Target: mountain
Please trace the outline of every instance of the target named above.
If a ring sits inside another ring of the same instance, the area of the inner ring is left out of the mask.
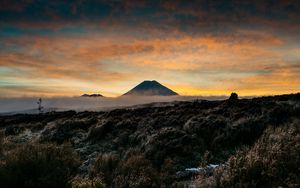
[[[85,94],[81,95],[81,97],[105,97],[103,95],[99,94]]]
[[[158,82],[154,80],[152,81],[151,81],[148,80],[144,81],[129,91],[122,96],[128,96],[132,95],[137,96],[171,96],[178,95],[177,93],[168,88],[164,86]]]

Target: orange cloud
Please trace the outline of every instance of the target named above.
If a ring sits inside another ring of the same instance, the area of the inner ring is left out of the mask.
[[[18,69],[9,75],[0,75],[1,79],[9,79],[14,78],[16,83],[28,85],[28,88],[38,85],[34,92],[29,89],[24,91],[28,94],[38,93],[38,90],[47,95],[69,95],[73,93],[83,93],[87,91],[96,91],[113,96],[119,95],[129,89],[133,85],[145,79],[155,79],[170,85],[176,91],[182,94],[192,95],[197,94],[225,94],[231,91],[238,91],[245,95],[258,93],[263,94],[299,90],[299,68],[288,66],[289,61],[285,58],[292,52],[288,50],[280,50],[281,46],[286,46],[288,41],[266,32],[240,30],[235,35],[221,36],[208,35],[196,36],[170,37],[162,39],[155,37],[142,39],[126,35],[90,35],[86,37],[71,36],[67,37],[33,37],[10,39],[2,39],[6,44],[23,47],[20,51],[6,51],[0,53],[0,66]],[[11,93],[14,89],[0,88],[5,93]],[[42,83],[34,82],[38,78]],[[51,82],[56,79],[61,82]]]

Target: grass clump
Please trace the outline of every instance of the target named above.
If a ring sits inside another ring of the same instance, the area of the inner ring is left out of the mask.
[[[100,178],[84,178],[77,177],[73,178],[70,182],[70,187],[73,188],[106,188],[105,184],[104,184]]]
[[[112,154],[104,154],[99,156],[96,160],[91,170],[90,175],[90,179],[97,178],[103,180],[104,184],[108,187],[124,187],[122,188],[128,187],[133,188],[146,187],[144,188],[151,187],[157,187],[159,182],[158,171],[153,167],[151,162],[145,158],[143,154],[137,151],[130,150],[121,159],[119,156]]]
[[[105,154],[98,156],[90,172],[90,176],[94,178],[96,177],[100,177],[102,178],[104,183],[109,186],[112,186],[115,174],[119,164],[120,159],[117,155],[111,154]]]
[[[154,187],[158,187],[158,174],[156,170],[153,167],[150,161],[145,158],[144,155],[140,154],[136,153],[138,154],[133,154],[128,157],[124,162],[125,163],[120,164],[117,177],[115,179],[115,185],[117,185],[117,187],[123,187],[140,188],[144,187],[147,188]]]

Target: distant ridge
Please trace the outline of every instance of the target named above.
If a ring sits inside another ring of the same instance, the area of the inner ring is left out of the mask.
[[[178,95],[177,93],[168,88],[164,86],[158,82],[154,80],[150,81],[151,80],[147,80],[145,81],[144,81],[123,95],[124,96],[173,96]]]
[[[81,95],[81,97],[105,97],[103,95],[99,94],[85,94]]]

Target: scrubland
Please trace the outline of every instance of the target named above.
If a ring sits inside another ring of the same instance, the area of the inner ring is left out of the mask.
[[[278,96],[247,99],[233,99],[217,101],[196,100],[181,102],[172,102],[162,105],[146,105],[140,108],[126,108],[113,110],[105,112],[93,112],[89,111],[81,112],[70,111],[60,112],[49,112],[42,114],[20,114],[0,117],[1,140],[0,145],[0,177],[1,187],[72,187],[76,188],[103,187],[181,187],[192,185],[196,187],[300,187],[300,94]],[[197,167],[204,170],[210,163],[217,166],[211,170],[189,173],[186,168]]]

